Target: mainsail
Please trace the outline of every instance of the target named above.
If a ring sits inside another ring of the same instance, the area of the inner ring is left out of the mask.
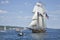
[[[43,3],[37,2],[35,6],[34,7],[33,11],[34,15],[32,18],[32,21],[29,26],[33,29],[45,29],[45,21],[46,13],[44,8],[42,4]]]

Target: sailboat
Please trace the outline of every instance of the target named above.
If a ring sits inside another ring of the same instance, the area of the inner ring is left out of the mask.
[[[48,19],[48,16],[44,7],[42,3],[41,2],[37,2],[35,6],[34,5],[33,14],[34,14],[32,18],[32,21],[29,25],[29,29],[32,30],[33,33],[38,33],[47,31],[46,30],[46,25],[45,20],[46,22],[46,16]]]

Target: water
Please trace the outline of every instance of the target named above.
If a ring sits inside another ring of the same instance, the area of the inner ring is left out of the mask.
[[[23,33],[24,31],[24,35],[22,36],[18,36],[18,34],[19,32],[14,31],[16,30],[8,30],[5,32],[0,32],[0,40],[60,40],[60,29],[46,29],[48,30],[44,33],[32,33],[31,30],[24,30]]]

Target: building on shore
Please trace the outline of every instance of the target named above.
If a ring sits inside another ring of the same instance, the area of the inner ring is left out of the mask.
[[[3,30],[14,30],[19,31],[24,29],[24,27],[12,26],[0,26],[0,31]]]

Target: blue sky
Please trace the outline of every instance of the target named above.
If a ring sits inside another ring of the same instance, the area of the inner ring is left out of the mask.
[[[32,12],[33,8],[36,3],[36,2],[40,1],[44,4],[46,11],[49,16],[49,19],[46,21],[48,29],[49,28],[59,28],[60,30],[60,0],[0,0],[0,25],[4,25],[4,26],[8,25],[13,26],[18,26],[27,27],[28,25],[28,23],[29,25],[32,20],[33,13]]]

